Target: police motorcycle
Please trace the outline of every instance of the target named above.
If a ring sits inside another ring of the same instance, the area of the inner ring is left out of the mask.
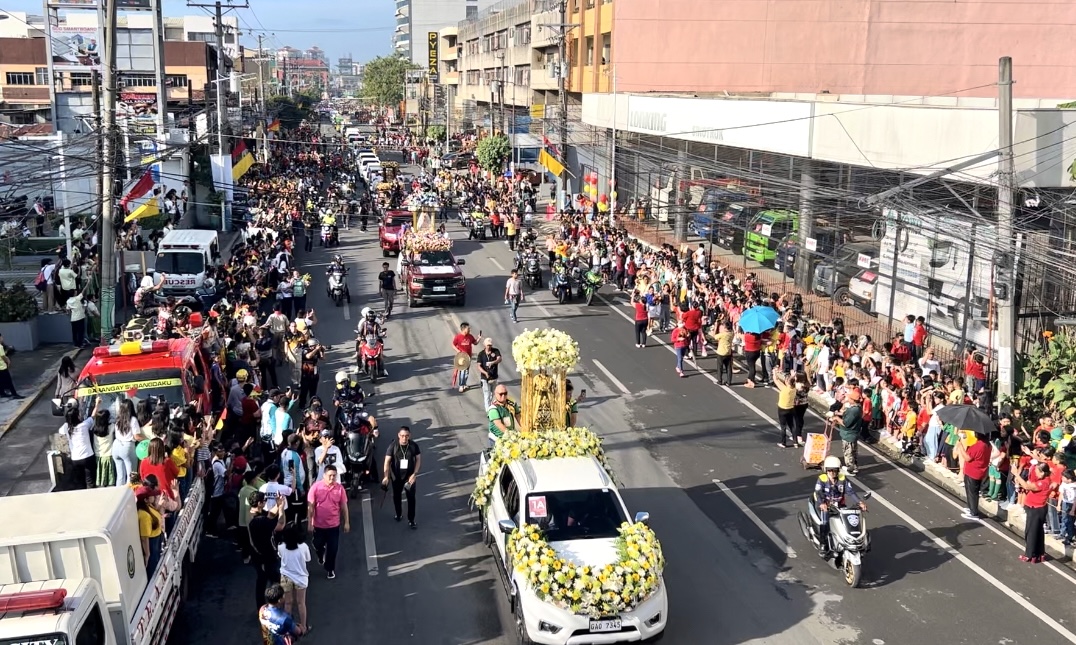
[[[604,278],[598,269],[592,268],[582,275],[581,283],[581,297],[585,298],[586,305],[590,306],[596,293],[603,286],[605,282]]]
[[[321,216],[321,245],[327,248],[339,246],[338,230],[335,215],[330,212],[323,212]]]
[[[388,373],[384,366],[384,339],[387,333],[383,318],[374,314],[372,309],[367,307],[362,310],[362,320],[356,330],[356,337],[358,369],[361,373],[370,377],[372,383],[376,384],[378,378],[382,376],[387,377]]]
[[[335,306],[340,306],[343,301],[350,303],[350,294],[346,279],[348,272],[341,256],[336,254],[326,271],[327,281],[327,295],[334,301]]]
[[[559,303],[563,304],[572,299],[572,291],[568,269],[559,259],[554,265],[552,275],[550,279],[550,288],[553,296],[557,298]]]
[[[379,435],[376,419],[365,410],[366,396],[354,379],[354,371],[342,370],[336,374],[337,390],[333,400],[337,406],[336,432],[343,450],[346,468],[343,484],[352,499],[356,497],[365,481],[378,482],[377,467],[376,440]]]
[[[470,219],[470,230],[468,236],[468,240],[477,240],[484,241],[488,239],[487,231],[489,222],[487,218],[480,213],[474,212]]]
[[[543,277],[541,265],[541,257],[532,246],[528,246],[522,253],[517,254],[517,269],[523,277],[526,284],[533,289],[539,289],[543,287]]]
[[[857,497],[850,481],[846,480],[842,472],[840,458],[830,456],[825,459],[823,466],[824,473],[820,476],[814,492],[807,502],[807,511],[797,514],[802,534],[818,549],[820,556],[842,572],[847,585],[854,588],[859,585],[862,573],[862,557],[872,548],[864,516],[866,509],[865,501],[871,497],[871,491]],[[828,504],[825,499],[816,499],[824,486],[830,487],[832,496],[836,492],[839,496]],[[824,512],[819,508],[824,502],[827,507]]]
[[[537,241],[537,233],[529,225],[523,234],[522,238],[522,242],[525,247],[532,247],[536,245]]]

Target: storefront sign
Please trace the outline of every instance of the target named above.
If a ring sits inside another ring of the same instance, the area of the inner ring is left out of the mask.
[[[55,25],[50,28],[53,48],[54,68],[66,70],[100,69],[101,62],[100,55],[100,50],[103,45],[103,40],[97,26],[79,26]]]
[[[428,66],[429,72],[428,76],[431,83],[439,83],[439,73],[438,69],[439,59],[438,36],[438,32],[428,32]]]

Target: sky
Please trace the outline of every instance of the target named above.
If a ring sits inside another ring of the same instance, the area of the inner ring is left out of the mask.
[[[393,0],[351,0],[346,2],[323,0],[249,0],[250,9],[233,9],[230,14],[238,17],[239,27],[244,32],[241,43],[250,48],[257,48],[257,34],[264,34],[264,47],[277,48],[287,45],[299,49],[306,49],[316,45],[326,52],[331,65],[335,66],[337,59],[350,54],[356,62],[365,62],[378,56],[390,53],[392,47],[391,38],[395,26],[394,17],[395,5]],[[213,10],[187,6],[185,1],[164,0],[164,15],[170,17],[202,14]],[[20,11],[40,16],[43,12],[43,3],[39,0],[6,0],[0,7],[8,11]],[[210,0],[191,0],[203,4],[210,4]]]

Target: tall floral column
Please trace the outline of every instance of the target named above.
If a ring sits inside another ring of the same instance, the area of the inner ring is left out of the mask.
[[[568,374],[579,361],[579,345],[566,333],[553,329],[525,330],[512,343],[513,357],[522,378],[520,400],[521,408],[520,423],[522,432],[539,432],[565,429],[567,418],[566,383]]]

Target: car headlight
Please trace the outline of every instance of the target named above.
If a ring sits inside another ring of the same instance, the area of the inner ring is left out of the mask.
[[[551,634],[556,634],[563,629],[561,627],[544,621],[539,621],[539,631],[544,632]]]
[[[465,286],[466,282],[465,278],[461,277],[454,279],[453,286],[461,287]]]

